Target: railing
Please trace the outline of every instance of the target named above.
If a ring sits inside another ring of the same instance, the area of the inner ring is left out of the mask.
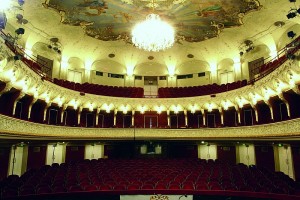
[[[300,47],[300,36],[297,38],[280,50],[275,58],[269,57],[263,60],[266,61],[268,60],[269,61],[255,68],[250,71],[250,74],[252,74],[254,78],[247,83],[252,84],[261,79],[269,74],[277,68],[281,66],[286,60],[291,59]],[[256,74],[257,71],[259,71],[259,74]]]
[[[214,128],[181,129],[144,128],[92,128],[74,127],[42,124],[30,122],[6,116],[0,114],[0,133],[3,137],[36,138],[44,138],[85,139],[98,139],[105,140],[128,139],[134,138],[138,140],[149,139],[162,139],[160,140],[170,139],[199,140],[199,138],[240,138],[238,139],[247,138],[275,138],[273,137],[282,138],[299,138],[300,134],[300,118],[268,124],[249,126]]]
[[[4,40],[6,45],[15,55],[16,56],[15,59],[18,60],[18,59],[22,60],[24,64],[25,64],[32,70],[37,74],[44,80],[46,79],[47,80],[52,82],[53,80],[49,77],[41,70],[42,66],[47,67],[40,63],[39,64],[37,57],[35,56],[29,56],[21,46],[20,48],[17,44],[16,46],[16,38],[15,38],[9,34],[5,34],[1,29],[0,34],[0,38],[1,36]]]

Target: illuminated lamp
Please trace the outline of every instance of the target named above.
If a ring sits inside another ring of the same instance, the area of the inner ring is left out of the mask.
[[[3,29],[5,29],[7,21],[7,20],[6,16],[4,12],[0,12],[0,30]]]
[[[289,31],[287,34],[288,37],[292,39],[296,36],[296,33],[292,31]]]

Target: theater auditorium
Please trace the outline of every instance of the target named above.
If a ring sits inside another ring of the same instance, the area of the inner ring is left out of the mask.
[[[300,2],[296,0],[74,0],[1,0],[0,7],[0,199],[35,199],[148,200],[283,200],[300,200],[300,55]]]

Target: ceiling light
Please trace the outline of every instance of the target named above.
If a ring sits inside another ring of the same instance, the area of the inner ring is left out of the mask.
[[[296,12],[292,12],[290,11],[287,15],[288,20],[289,19],[297,17],[296,16]]]
[[[11,0],[1,0],[0,9],[1,10],[6,10],[10,8],[11,6]]]
[[[167,49],[173,46],[174,42],[175,35],[173,27],[160,19],[159,15],[155,14],[149,14],[146,18],[146,20],[142,22],[137,24],[132,31],[132,41],[135,46],[141,49],[148,51],[152,51],[156,52]]]
[[[296,33],[293,31],[289,31],[287,34],[288,37],[292,39],[296,36]]]

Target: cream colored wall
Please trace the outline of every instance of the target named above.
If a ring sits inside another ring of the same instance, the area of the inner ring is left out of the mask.
[[[242,163],[248,166],[251,165],[255,165],[256,163],[255,153],[255,149],[253,144],[248,144],[250,145],[237,145],[236,148],[236,153],[237,163]]]
[[[15,152],[14,154],[14,147],[12,146],[10,153],[9,169],[8,174],[8,175],[12,175],[13,174],[21,176],[26,170],[27,166],[28,150],[28,146],[20,146],[16,147]]]
[[[96,75],[96,71],[91,71],[91,75],[90,82],[93,83],[101,85],[116,86],[120,86],[124,87],[125,81],[125,76],[124,79],[120,78],[116,78],[108,77],[108,73],[103,72],[103,76],[98,76]]]
[[[159,80],[158,78],[158,86],[161,87],[168,87],[168,81],[166,80]],[[167,76],[167,78],[168,78],[168,77]]]
[[[213,160],[217,159],[217,145],[208,145],[210,146],[204,145],[198,145],[198,158],[203,159],[213,159]]]
[[[177,79],[177,86],[179,87],[194,86],[205,85],[210,84],[210,72],[206,72],[206,75],[203,77],[198,77],[198,74],[193,74],[193,78],[183,79]]]
[[[134,87],[144,87],[144,77],[142,77],[142,80],[134,80]]]
[[[124,78],[124,86],[129,87],[134,87],[135,83],[135,79],[134,76],[129,76],[125,75]]]
[[[57,144],[57,146],[56,146],[54,151],[53,148],[54,150],[53,144],[49,144],[47,147],[46,160],[46,165],[52,165],[54,163],[64,163],[65,161],[66,148],[66,144]],[[53,150],[54,152],[54,161],[53,158]]]
[[[295,176],[294,172],[293,161],[292,156],[291,149],[290,145],[284,145],[280,147],[278,146],[274,146],[275,162],[275,169],[276,171],[280,171],[284,173],[295,180]]]
[[[93,145],[89,144],[90,145],[85,145],[85,150],[84,159],[89,159],[89,160],[93,159],[97,159],[105,157],[104,156],[104,145],[97,144]]]
[[[177,87],[177,80],[176,76],[171,76],[173,77],[170,76],[168,77],[167,78],[167,87]]]

